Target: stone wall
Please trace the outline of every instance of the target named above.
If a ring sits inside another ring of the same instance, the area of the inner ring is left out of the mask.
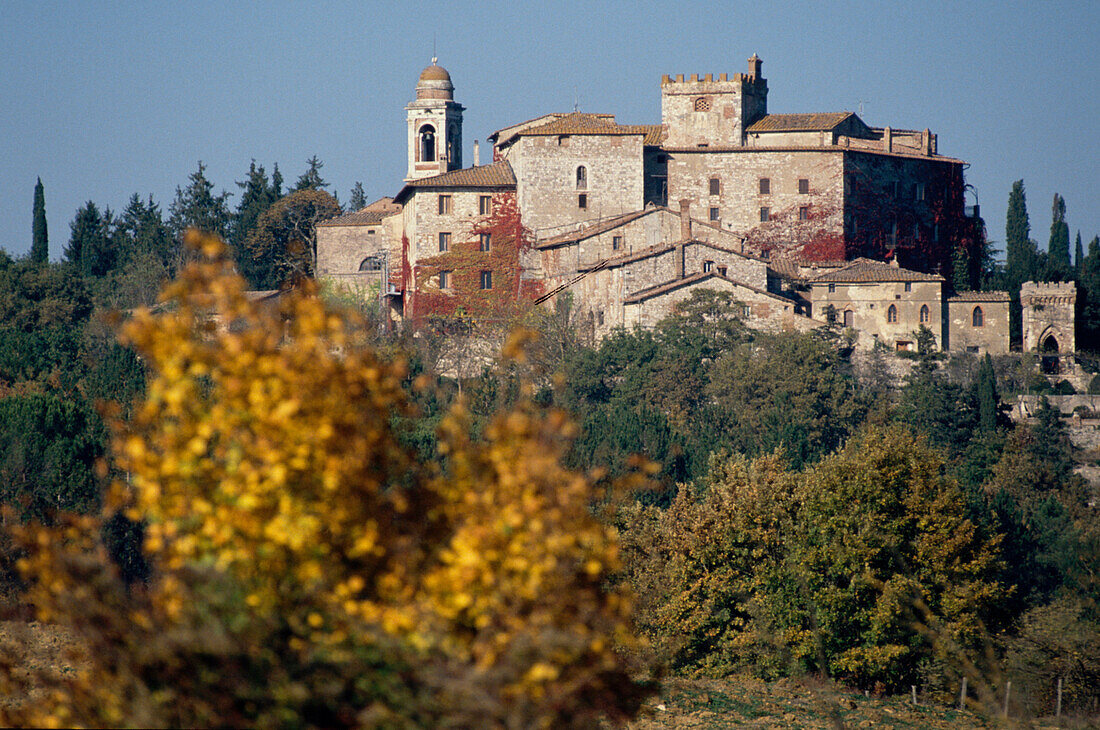
[[[489,188],[440,188],[426,187],[416,189],[406,203],[404,213],[405,234],[409,240],[409,263],[414,269],[422,259],[437,256],[440,252],[440,233],[450,233],[450,249],[461,243],[470,243],[476,240],[475,227],[483,223],[489,216],[480,214],[481,197],[495,198],[503,193]],[[450,196],[450,213],[439,214],[439,199],[441,195]],[[416,288],[416,282],[410,282],[410,286]]]
[[[710,209],[716,209],[721,228],[746,238],[748,250],[757,254],[801,250],[821,240],[840,240],[843,235],[843,155],[836,151],[824,150],[771,151],[753,150],[719,152],[702,150],[670,152],[668,163],[669,200],[691,199],[695,217],[710,220]],[[799,193],[799,179],[808,180],[807,193]],[[718,194],[711,195],[711,178],[718,179]],[[768,192],[761,193],[761,179],[768,179]],[[842,247],[825,258],[842,258]],[[768,209],[768,221],[761,222],[763,207]]]
[[[743,145],[743,128],[766,113],[767,85],[764,79],[754,79],[738,74],[722,74],[716,79],[709,74],[701,78],[693,75],[685,81],[683,75],[672,78],[664,76],[661,84],[662,122],[667,131],[666,147],[695,147],[699,145],[738,147]]]
[[[814,283],[810,286],[813,318],[825,322],[829,304],[835,309],[837,323],[854,328],[857,332],[856,345],[862,348],[872,348],[878,341],[891,349],[916,350],[916,334],[921,325],[921,308],[928,307],[926,325],[935,336],[938,347],[943,345],[943,331],[942,282],[922,282]],[[896,310],[896,322],[888,321],[891,306]],[[845,312],[850,312],[851,316],[846,319]]]
[[[320,225],[316,227],[317,243],[317,272],[319,276],[358,274],[361,262],[369,256],[376,255],[383,251],[397,251],[399,256],[400,245],[391,240],[388,228],[380,223],[368,225],[329,226]]]
[[[713,290],[730,292],[736,300],[744,305],[744,320],[750,327],[772,331],[796,330],[805,331],[818,327],[820,323],[795,314],[793,302],[753,289],[719,276],[714,276],[676,288],[656,296],[624,305],[623,321],[626,327],[652,327],[662,319],[672,314],[677,304],[691,298],[693,292],[697,290]]]
[[[993,300],[987,297],[964,294],[947,299],[947,349],[958,352],[987,353],[994,355],[1004,354],[1009,351],[1009,300],[1006,293],[1002,299]],[[975,318],[975,309],[981,309],[981,317]]]
[[[522,136],[513,145],[507,157],[516,176],[520,208],[525,225],[540,238],[551,236],[584,222],[610,218],[642,209],[644,205],[642,134],[633,135],[600,135]],[[582,190],[577,183],[577,168],[586,167],[586,185]],[[578,207],[581,194],[585,196],[586,208]]]
[[[1023,329],[1023,346],[1025,351],[1036,352],[1071,353],[1075,351],[1075,315],[1076,287],[1073,282],[1043,283],[1023,282],[1020,293]]]

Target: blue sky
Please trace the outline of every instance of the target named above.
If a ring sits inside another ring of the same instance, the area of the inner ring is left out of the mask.
[[[494,130],[543,113],[570,110],[613,113],[624,123],[660,122],[660,74],[741,72],[754,51],[763,59],[771,112],[859,111],[872,126],[933,129],[942,153],[964,159],[993,240],[1003,241],[1005,207],[1012,180],[1025,179],[1033,237],[1046,247],[1053,193],[1065,196],[1071,235],[1080,230],[1086,242],[1100,231],[1100,2],[950,2],[907,7],[895,2],[720,2],[680,4],[644,2],[386,2],[56,2],[0,0],[0,110],[0,247],[19,255],[30,248],[33,188],[37,176],[45,182],[51,257],[60,257],[74,212],[86,199],[120,211],[134,192],[155,197],[164,211],[201,159],[216,186],[236,194],[253,157],[270,171],[275,161],[291,185],[314,153],[324,161],[323,176],[344,201],[357,180],[371,199],[398,191],[405,166],[405,111],[419,73],[435,51],[454,79],[457,100],[465,105],[464,160],[472,161],[472,145]]]

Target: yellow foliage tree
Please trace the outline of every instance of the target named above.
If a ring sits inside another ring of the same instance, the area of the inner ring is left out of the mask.
[[[152,369],[146,398],[128,425],[116,425],[114,465],[128,478],[112,487],[107,506],[147,525],[143,547],[152,575],[145,584],[127,585],[108,559],[96,518],[73,519],[54,527],[17,528],[15,537],[27,552],[21,564],[38,617],[72,629],[86,652],[72,675],[29,672],[0,658],[0,689],[9,696],[37,687],[36,701],[0,709],[0,722],[52,725],[477,726],[526,727],[591,723],[599,715],[622,719],[636,711],[644,692],[628,675],[612,647],[630,644],[627,597],[605,586],[619,566],[615,532],[591,515],[594,482],[559,465],[574,428],[561,413],[539,411],[528,401],[497,419],[480,442],[471,442],[461,408],[447,416],[440,431],[438,463],[418,463],[400,445],[390,425],[393,415],[407,413],[403,364],[382,359],[362,345],[355,320],[306,291],[292,292],[266,307],[248,299],[219,239],[189,233],[189,243],[206,254],[165,291],[163,313],[137,312],[123,337],[140,351]],[[521,341],[510,352],[521,358]]]

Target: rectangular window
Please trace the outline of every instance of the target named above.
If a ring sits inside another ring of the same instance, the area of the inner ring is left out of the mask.
[[[831,293],[835,293],[836,289],[836,285],[832,283],[828,284],[828,292]]]
[[[439,272],[438,279],[438,285],[440,290],[445,290],[450,288],[450,280],[451,272],[447,270]]]
[[[889,238],[892,245],[896,245],[897,243],[898,225],[896,220],[891,223],[890,234]]]
[[[368,234],[373,235],[377,233],[378,232],[374,229],[369,229],[368,232]]]
[[[799,220],[805,221],[809,219],[809,206],[799,206]]]
[[[703,268],[703,273],[708,273],[713,270],[714,262],[707,260],[709,261],[704,261]]]
[[[480,289],[485,290],[492,289],[492,271],[480,271]]]
[[[622,249],[623,245],[623,236],[613,236],[612,241],[613,250],[618,250]]]
[[[578,194],[578,209],[587,209],[588,205],[587,194]]]
[[[450,214],[452,211],[452,196],[441,194],[438,197],[438,214]]]
[[[719,179],[715,177],[709,179],[709,195],[720,195],[720,183]]]
[[[809,194],[809,180],[804,178],[798,179],[798,194]]]
[[[759,178],[759,193],[763,195],[770,194],[770,178]]]
[[[711,207],[709,210],[709,221],[716,222],[720,220],[720,212],[718,207]]]
[[[926,195],[925,188],[925,184],[921,182],[917,182],[914,187],[914,197],[917,201],[921,201],[925,200]]]
[[[479,215],[489,215],[491,212],[491,196],[484,195],[479,197]]]
[[[767,207],[761,207],[759,211],[760,218],[760,222],[768,222],[770,219],[770,209]]]
[[[489,252],[491,249],[491,233],[480,233],[479,236],[479,250],[482,252]]]
[[[911,292],[912,290],[912,283],[910,282],[905,282],[904,285],[904,291],[907,292]]]
[[[451,232],[440,232],[438,236],[438,247],[440,252],[445,252],[449,251],[451,239]]]
[[[901,194],[901,187],[900,182],[894,181],[892,184],[892,196],[895,198],[900,198]]]

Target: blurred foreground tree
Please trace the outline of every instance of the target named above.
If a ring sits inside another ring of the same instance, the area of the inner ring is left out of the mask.
[[[115,465],[130,478],[113,486],[106,505],[147,526],[144,548],[149,580],[137,590],[108,559],[100,528],[111,517],[74,519],[58,528],[14,528],[14,537],[28,554],[19,562],[37,618],[71,628],[87,650],[84,666],[71,675],[49,677],[0,652],[0,695],[23,698],[31,687],[47,690],[33,703],[0,704],[0,724],[177,726],[591,726],[601,714],[620,719],[634,714],[645,691],[633,682],[611,647],[630,645],[626,597],[607,585],[618,565],[615,531],[592,516],[593,483],[558,464],[574,429],[561,413],[538,411],[528,398],[489,426],[481,443],[470,442],[464,412],[458,406],[441,422],[438,463],[416,460],[398,444],[390,426],[393,415],[406,412],[403,363],[382,360],[358,342],[359,325],[306,292],[292,292],[267,308],[248,299],[219,239],[187,234],[207,259],[188,267],[165,294],[173,306],[164,314],[137,313],[124,331],[152,369],[146,397],[127,426],[116,426]],[[521,358],[523,349],[514,341],[507,352]]]

